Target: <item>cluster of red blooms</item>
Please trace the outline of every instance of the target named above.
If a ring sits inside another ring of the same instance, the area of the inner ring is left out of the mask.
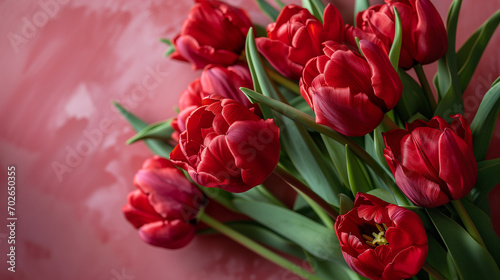
[[[279,129],[272,119],[263,120],[257,106],[252,105],[238,88],[252,88],[252,79],[247,65],[241,59],[247,33],[253,25],[245,11],[220,1],[201,0],[196,2],[182,26],[180,34],[173,39],[175,50],[170,57],[191,63],[194,69],[202,69],[201,78],[192,82],[179,98],[180,113],[172,125],[177,132],[174,138],[178,143],[170,155],[170,161],[156,157],[146,161],[133,180],[139,189],[131,193],[123,210],[128,220],[139,229],[140,237],[149,244],[170,248],[179,248],[189,243],[195,233],[194,225],[197,212],[206,203],[203,195],[174,165],[187,171],[194,182],[203,186],[220,188],[230,192],[243,192],[263,182],[273,171],[280,159]],[[402,84],[388,57],[394,36],[395,24],[394,6],[400,14],[403,34],[399,66],[407,70],[414,65],[434,62],[445,53],[447,46],[446,32],[440,16],[429,0],[386,0],[384,4],[373,6],[356,17],[357,27],[346,25],[336,7],[329,4],[324,11],[322,23],[306,9],[295,5],[284,6],[275,23],[267,25],[267,36],[255,39],[258,50],[276,70],[286,77],[299,83],[301,94],[315,113],[316,122],[327,126],[347,136],[362,136],[373,131],[381,122],[385,113],[394,108],[401,97]],[[406,129],[392,130],[384,134],[386,159],[399,187],[414,204],[421,207],[436,207],[461,198],[470,192],[477,178],[477,165],[473,155],[471,131],[467,122],[461,115],[456,115],[451,125],[438,116],[428,122],[418,121],[408,124]],[[345,260],[352,269],[369,279],[399,279],[412,277],[420,270],[427,256],[427,237],[422,221],[414,212],[359,192],[352,210],[336,219],[335,228]],[[358,48],[355,37],[360,39]]]

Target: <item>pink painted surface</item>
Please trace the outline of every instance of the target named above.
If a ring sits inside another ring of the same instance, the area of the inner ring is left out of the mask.
[[[6,223],[6,189],[0,190],[0,279],[256,279],[287,279],[287,273],[224,237],[200,236],[186,248],[174,251],[163,250],[144,244],[120,213],[128,192],[134,189],[132,178],[144,159],[152,155],[142,143],[125,147],[124,142],[133,135],[132,129],[110,104],[115,99],[149,123],[173,117],[178,95],[200,73],[191,71],[190,65],[170,60],[162,56],[165,48],[157,38],[171,38],[177,33],[192,4],[190,1],[158,0],[136,1],[101,1],[61,0],[23,1],[7,0],[0,2],[0,79],[1,86],[0,125],[1,183],[6,188],[7,165],[16,165],[16,273],[8,272],[6,262],[8,251]],[[500,56],[496,48],[500,43],[500,34],[496,32],[466,93],[466,115],[471,120],[481,97],[495,78],[500,75]],[[499,0],[483,1],[480,5],[470,0],[464,0],[459,29],[459,46],[494,11],[500,8]],[[265,24],[266,19],[251,1],[231,0],[231,4],[246,8],[254,21]],[[333,1],[351,18],[352,5],[350,1]],[[450,1],[434,1],[442,15],[446,15]],[[489,157],[500,157],[500,148],[489,152]],[[500,129],[496,129],[494,142],[500,143]]]

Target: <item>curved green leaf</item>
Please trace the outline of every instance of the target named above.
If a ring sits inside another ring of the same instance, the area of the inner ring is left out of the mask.
[[[346,159],[347,167],[349,182],[353,196],[356,196],[356,193],[359,192],[366,193],[374,188],[371,182],[371,180],[366,168],[363,163],[359,160],[349,147],[350,146],[345,145],[346,155]]]
[[[500,279],[500,271],[493,257],[478,243],[457,223],[435,209],[426,209],[434,225],[438,231],[442,239],[451,255],[454,265],[461,279],[465,280],[488,279]]]
[[[470,125],[473,137],[474,154],[477,161],[484,160],[490,144],[496,124],[498,114],[500,107],[500,83],[497,83],[487,91],[482,100],[472,123]]]
[[[473,75],[485,49],[489,41],[500,23],[500,9],[499,9],[475,31],[473,35],[467,40],[457,53],[457,58],[458,74],[460,78],[460,85],[462,90],[465,90],[469,83]]]
[[[400,53],[402,42],[402,33],[401,20],[398,12],[395,6],[393,6],[393,8],[395,19],[395,31],[394,38],[389,54],[389,58],[394,69],[395,69],[397,73],[399,69],[399,61]]]
[[[397,72],[399,76],[403,85],[403,92],[400,101],[396,104],[396,109],[403,121],[408,122],[411,116],[419,112],[428,118],[432,117],[433,113],[428,103],[425,98],[425,94],[422,88],[406,71],[401,70]]]
[[[172,119],[162,122],[149,125],[140,131],[134,136],[127,141],[127,144],[131,144],[137,141],[147,139],[156,139],[166,141],[172,140],[171,136],[175,131],[171,125]]]
[[[358,13],[363,11],[369,8],[370,6],[370,4],[368,0],[355,0],[354,11],[354,23],[356,27],[356,21],[357,15]]]
[[[322,22],[323,22],[323,12],[325,9],[325,7],[321,0],[302,0],[302,6],[308,10],[313,15],[319,20]]]
[[[146,139],[145,142],[150,149],[153,153],[165,158],[169,158],[170,152],[174,149],[167,142],[154,139]],[[119,104],[117,102],[113,102],[114,105],[132,126],[136,132],[143,130],[149,125],[143,121],[124,108]]]
[[[279,11],[277,10],[266,1],[264,0],[256,0],[257,3],[262,12],[268,16],[271,20],[276,21],[277,18],[279,14]]]
[[[482,209],[485,213],[490,213],[490,209],[488,197],[489,192],[498,184],[500,183],[500,158],[484,161],[478,163],[478,170],[479,168],[478,177],[475,186],[472,192],[473,199],[475,204]]]

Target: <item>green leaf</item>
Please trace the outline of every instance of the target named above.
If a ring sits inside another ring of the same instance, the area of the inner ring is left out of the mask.
[[[127,144],[131,144],[137,141],[147,139],[156,139],[166,141],[172,140],[171,136],[175,131],[171,125],[172,119],[162,122],[149,125],[140,131],[134,136],[127,141]]]
[[[324,143],[326,147],[331,160],[338,173],[340,178],[345,186],[349,186],[349,180],[347,174],[347,167],[345,155],[346,155],[345,150],[345,146],[334,140],[324,135],[321,135]]]
[[[276,2],[277,4],[280,8],[282,8],[286,5],[281,1],[279,0],[275,0],[275,4]]]
[[[354,13],[354,23],[356,27],[356,21],[357,15],[358,13],[363,11],[369,8],[370,6],[369,0],[355,0]]]
[[[171,56],[169,55],[175,51],[175,48],[171,41],[171,40],[163,38],[162,37],[159,41],[166,44],[167,46],[167,50],[164,54],[165,57]]]
[[[460,80],[460,85],[462,90],[465,90],[469,83],[473,75],[485,49],[489,41],[500,23],[500,8],[486,21],[474,33],[464,44],[457,53],[457,59],[458,73]]]
[[[447,252],[440,244],[432,235],[428,234],[428,255],[426,261],[442,274],[447,278],[445,279],[450,279],[450,276],[447,259]]]
[[[321,259],[313,256],[308,255],[308,260],[313,270],[320,278],[325,279],[339,279],[360,280],[367,279],[353,271],[345,262],[330,261]],[[287,277],[283,279],[288,279]]]
[[[168,159],[171,151],[173,150],[173,147],[168,144],[167,142],[154,139],[146,139],[145,142],[152,152],[155,154]],[[149,125],[128,111],[119,104],[117,102],[113,102],[114,105],[119,111],[126,119],[130,123],[134,130],[138,132],[147,127]]]
[[[341,215],[345,214],[351,210],[354,206],[354,204],[351,198],[344,194],[339,194],[340,200],[340,205],[339,214]]]
[[[447,248],[450,253],[456,269],[461,279],[465,280],[486,279],[500,279],[500,271],[493,258],[489,253],[466,232],[461,226],[451,219],[435,209],[426,209],[434,225],[438,231]]]
[[[488,196],[489,192],[500,182],[500,158],[484,161],[478,163],[478,178],[472,193],[475,204],[479,206],[482,210],[489,214],[490,210]]]
[[[401,20],[398,12],[395,6],[393,6],[393,8],[395,19],[395,31],[394,38],[389,54],[389,58],[394,69],[395,69],[397,73],[399,69],[399,61],[400,53],[402,42],[402,33]]]
[[[277,10],[266,1],[264,0],[256,0],[257,3],[262,12],[268,16],[271,20],[276,21],[277,18],[279,14],[279,11]]]
[[[404,70],[397,71],[403,85],[403,91],[402,96],[396,107],[398,113],[405,122],[409,121],[410,117],[419,112],[428,118],[432,118],[433,113],[428,103],[425,98],[425,94],[423,90],[419,84]]]
[[[500,239],[496,233],[493,227],[491,219],[487,214],[477,207],[471,202],[465,199],[462,199],[463,205],[473,221],[483,240],[485,244],[487,249],[495,260],[498,266],[500,266]]]
[[[449,120],[448,115],[452,113],[463,113],[463,109],[462,92],[458,75],[458,71],[457,60],[455,51],[456,41],[456,35],[458,19],[462,1],[460,0],[455,0],[451,5],[448,13],[447,22],[447,26],[448,46],[445,55],[438,62],[438,68],[437,77],[435,80],[439,95],[442,99],[439,103],[437,108],[435,114],[441,116],[447,120]]]
[[[482,100],[475,116],[470,126],[472,131],[473,139],[474,154],[478,162],[485,159],[496,125],[497,117],[499,113],[500,105],[500,83],[497,83],[487,91]]]
[[[356,156],[346,144],[345,148],[346,152],[346,159],[348,175],[350,187],[354,197],[358,191],[359,192],[366,193],[374,188],[371,182],[370,177],[364,165]]]
[[[267,227],[302,247],[306,251],[315,256],[324,259],[329,259],[337,261],[343,261],[339,243],[337,238],[334,232],[304,216],[285,208],[265,203],[252,201],[247,201],[239,199],[235,199],[233,203],[238,210]]]
[[[368,191],[367,193],[375,196],[389,203],[397,205],[397,202],[393,194],[390,192],[384,189],[379,188],[375,188],[375,189]]]
[[[226,225],[243,234],[250,237],[255,240],[277,250],[288,254],[296,257],[300,259],[305,259],[305,255],[301,247],[287,239],[272,231],[254,222],[236,222],[226,223]]]
[[[323,22],[323,12],[325,9],[325,7],[321,0],[302,0],[302,6],[308,10],[309,10],[309,12],[319,20],[322,22]]]

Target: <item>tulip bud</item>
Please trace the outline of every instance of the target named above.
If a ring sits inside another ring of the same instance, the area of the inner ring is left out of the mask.
[[[380,280],[399,279],[407,279],[416,275],[423,265],[426,259],[428,251],[428,242],[424,226],[418,215],[410,210],[386,202],[372,195],[361,193],[357,193],[354,204],[354,208],[347,213],[338,217],[335,223],[335,231],[340,243],[343,256],[347,263],[354,271],[367,278]]]
[[[272,23],[267,26],[267,37],[257,38],[256,43],[259,50],[263,55],[280,73],[289,78],[296,80],[300,78],[302,70],[308,60],[322,54],[322,43],[326,41],[331,40],[339,42],[343,42],[343,31],[344,23],[341,15],[337,8],[330,4],[325,7],[323,24],[317,19],[306,9],[292,4],[284,7],[280,13],[275,23]]]
[[[441,206],[452,200],[457,200],[462,198],[472,190],[478,176],[478,167],[473,152],[471,131],[468,123],[462,115],[458,114],[453,117],[451,125],[438,115],[427,122],[419,120],[407,125],[406,130],[398,129],[387,132],[383,134],[385,145],[384,155],[394,175],[397,185],[414,204],[423,207],[431,208]]]
[[[132,192],[128,196],[128,203],[124,206],[122,211],[129,222],[139,229],[139,236],[143,241],[152,245],[171,249],[175,249],[183,247],[189,243],[193,238],[195,234],[195,228],[194,221],[200,208],[205,202],[205,198],[198,188],[186,179],[184,175],[170,162],[166,159],[155,156],[144,162],[143,167],[135,174],[134,183],[138,189]]]
[[[356,20],[358,27],[365,32],[373,34],[386,45],[385,49],[390,50],[394,39],[395,25],[395,18],[393,7],[395,7],[400,15],[402,30],[402,44],[399,63],[399,66],[405,69],[409,69],[416,64],[426,64],[434,62],[445,54],[447,47],[447,34],[441,17],[436,9],[429,0],[385,0],[386,4],[375,5],[362,12],[358,13]],[[360,32],[353,32],[351,36]],[[352,37],[348,40],[353,41]]]
[[[244,49],[246,37],[248,31],[252,24],[245,11],[232,6],[220,1],[212,0],[199,0],[193,7],[183,24],[180,34],[174,38],[173,43],[175,47],[175,51],[171,54],[171,58],[187,61],[192,64],[194,69],[200,69],[209,64],[228,65],[234,64],[238,59]]]
[[[381,122],[385,113],[395,107],[402,94],[402,85],[398,75],[392,66],[386,53],[373,43],[366,40],[360,40],[360,47],[364,56],[344,45],[332,41],[324,42],[323,55],[310,60],[305,67],[299,84],[302,95],[316,115],[316,122],[327,126],[347,136],[362,136],[374,130]]]
[[[259,117],[251,110],[234,100],[222,98],[218,95],[203,99],[203,105],[192,112],[186,123],[186,130],[179,135],[179,142],[170,155],[171,161],[188,172],[193,180],[200,185],[208,187],[217,187],[232,192],[243,192],[263,182],[271,173],[277,165],[280,153],[279,130],[272,119],[264,120]]]

